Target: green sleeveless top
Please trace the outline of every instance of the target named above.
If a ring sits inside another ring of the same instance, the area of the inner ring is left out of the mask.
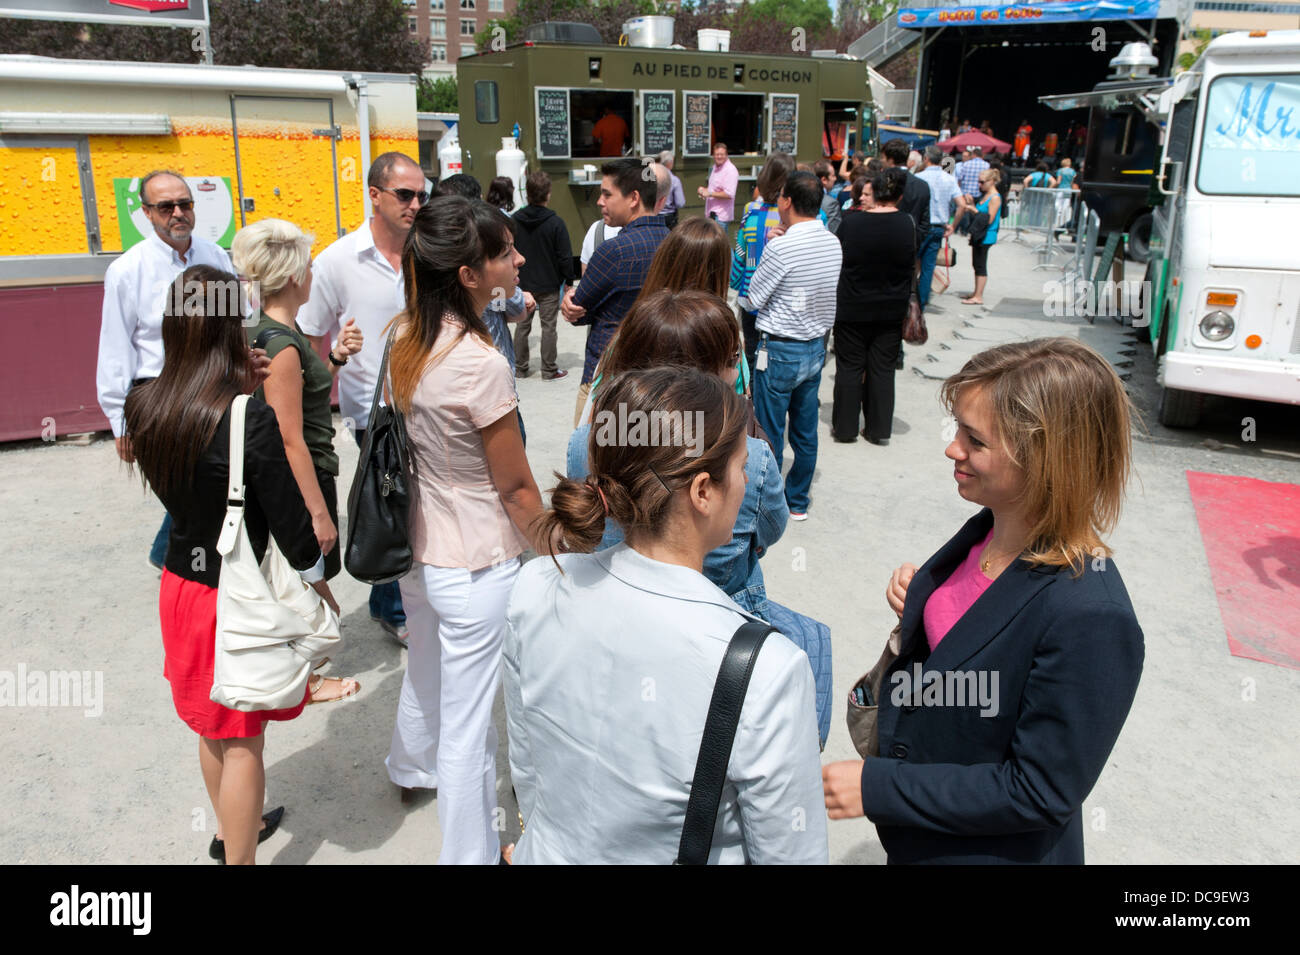
[[[330,370],[297,325],[291,328],[276,321],[259,310],[256,325],[246,329],[250,347],[263,332],[280,332],[272,336],[268,335],[264,346],[268,356],[273,359],[287,347],[296,347],[302,367],[303,388],[302,399],[303,435],[314,465],[319,470],[335,476],[339,475],[339,460],[331,445],[334,434],[330,398],[333,384]],[[259,387],[254,396],[265,402],[264,388]]]

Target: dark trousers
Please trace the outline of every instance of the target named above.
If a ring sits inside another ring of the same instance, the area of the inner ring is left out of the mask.
[[[848,441],[857,437],[860,414],[865,418],[865,433],[870,440],[890,439],[895,400],[894,381],[897,359],[901,345],[902,320],[896,322],[838,323],[834,326],[836,367],[833,391],[832,432],[837,439]]]
[[[559,313],[560,296],[558,289],[547,292],[533,292],[538,305],[535,314],[539,317],[541,326],[541,374],[543,378],[553,377],[557,370],[557,320]],[[530,350],[529,341],[534,313],[529,313],[517,322],[514,332],[515,368],[517,377],[526,377],[529,369]]]
[[[679,214],[677,210],[663,215],[665,225],[670,231],[677,226],[679,218]]]
[[[383,620],[395,624],[405,624],[406,616],[402,605],[400,589],[400,581],[392,581],[386,584],[372,585],[369,601],[370,614],[372,618]],[[364,446],[366,429],[357,429],[353,434],[359,446]]]
[[[741,309],[741,318],[743,341],[746,359],[751,372],[756,370],[756,357],[759,340],[759,332],[756,327],[756,312],[748,311]]]

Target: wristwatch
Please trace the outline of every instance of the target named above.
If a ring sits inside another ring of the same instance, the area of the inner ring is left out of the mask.
[[[337,367],[342,367],[348,363],[350,356],[344,358],[340,361],[335,355],[332,348],[328,353],[328,357],[331,363]]]

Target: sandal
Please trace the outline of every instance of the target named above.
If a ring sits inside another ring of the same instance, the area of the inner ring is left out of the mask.
[[[311,696],[308,705],[323,703],[329,703],[341,701],[353,696],[359,692],[360,686],[356,680],[351,678],[327,677],[316,675],[314,683],[309,680],[309,685]],[[350,692],[343,692],[338,696],[325,699],[317,699],[316,695],[327,682],[337,682],[341,689],[345,683],[352,683],[353,687]]]

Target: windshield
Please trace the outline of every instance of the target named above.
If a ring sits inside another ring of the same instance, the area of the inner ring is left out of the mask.
[[[1261,196],[1300,196],[1300,74],[1223,75],[1212,82],[1207,95],[1197,185],[1199,192],[1206,194]]]

